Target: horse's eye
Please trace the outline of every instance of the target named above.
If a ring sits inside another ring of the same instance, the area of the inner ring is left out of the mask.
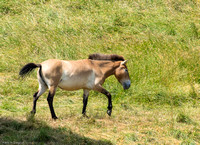
[[[128,69],[124,69],[126,73],[127,71],[128,73]]]

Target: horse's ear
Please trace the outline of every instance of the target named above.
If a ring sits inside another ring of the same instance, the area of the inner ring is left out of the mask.
[[[124,60],[126,61],[121,62],[121,65],[125,65],[126,64],[128,60]]]

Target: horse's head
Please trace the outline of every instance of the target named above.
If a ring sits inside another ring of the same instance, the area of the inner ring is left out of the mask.
[[[124,89],[128,89],[130,87],[131,83],[128,70],[127,65],[126,67],[127,60],[123,61],[122,61],[117,69],[116,69],[114,74],[118,81],[120,82]]]

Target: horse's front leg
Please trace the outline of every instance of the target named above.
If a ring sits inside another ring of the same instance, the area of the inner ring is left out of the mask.
[[[107,113],[110,117],[111,116],[112,110],[112,97],[110,93],[100,85],[99,85],[95,87],[95,90],[107,96],[108,100],[108,105],[107,110],[108,108]]]
[[[84,89],[83,98],[83,106],[82,113],[85,117],[86,115],[86,110],[88,99],[89,94],[89,90]]]

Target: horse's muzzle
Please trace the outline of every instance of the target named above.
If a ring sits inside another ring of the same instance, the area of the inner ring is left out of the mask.
[[[126,81],[122,84],[124,89],[125,90],[130,88],[131,84],[130,80]]]

